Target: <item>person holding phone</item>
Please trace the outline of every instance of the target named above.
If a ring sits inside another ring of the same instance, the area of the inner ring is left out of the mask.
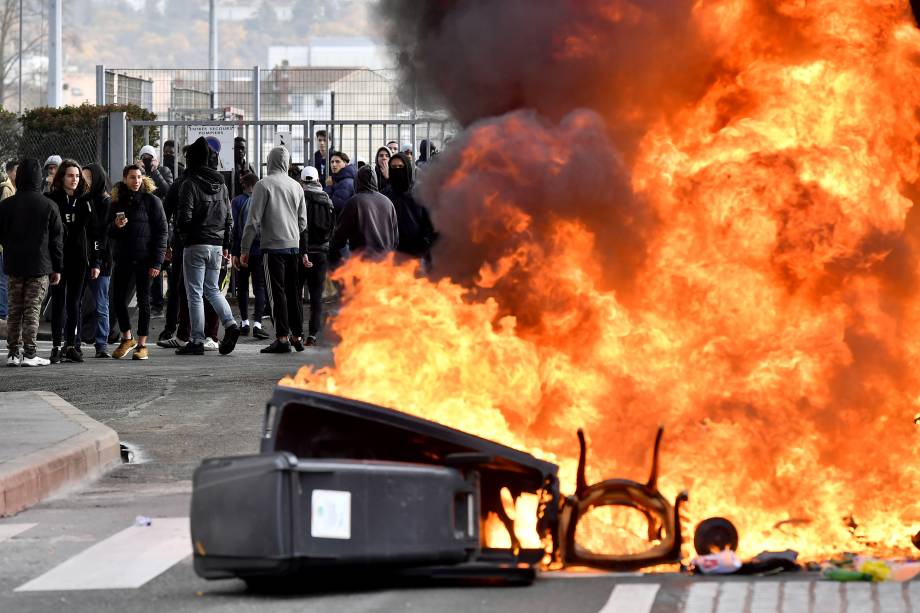
[[[123,180],[113,188],[108,227],[109,236],[114,252],[114,267],[112,277],[112,289],[122,341],[112,354],[113,358],[120,359],[133,349],[132,360],[145,360],[149,357],[146,344],[150,320],[150,281],[159,276],[165,256],[168,232],[166,218],[162,203],[153,193],[156,188],[152,179],[144,176],[140,166],[131,164],[123,169]],[[128,306],[132,280],[136,286],[138,315],[137,338],[133,336]]]

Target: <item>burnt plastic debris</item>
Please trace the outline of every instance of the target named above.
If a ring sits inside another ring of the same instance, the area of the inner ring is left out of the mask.
[[[912,543],[916,548],[920,549],[920,532],[919,532],[912,537]]]
[[[703,520],[697,527],[694,534],[694,547],[700,557],[727,549],[737,551],[739,543],[739,537],[736,527],[728,520],[721,517],[714,517]]]
[[[791,550],[773,552],[767,551],[762,552],[750,560],[744,563],[739,571],[739,574],[761,575],[768,574],[775,574],[783,572],[795,572],[802,569],[797,562],[798,552]]]
[[[533,581],[538,565],[548,561],[552,568],[572,564],[622,571],[681,561],[681,510],[688,495],[683,491],[672,504],[656,489],[663,429],[656,435],[650,476],[646,484],[616,478],[589,485],[585,478],[587,451],[583,432],[579,432],[580,458],[576,493],[563,499],[559,492],[558,467],[524,452],[420,418],[375,405],[306,390],[278,387],[266,408],[259,455],[208,459],[194,472],[191,511],[191,529],[195,572],[206,579],[239,577],[255,588],[281,583],[286,587],[336,583],[332,577],[364,576],[367,569],[389,581],[399,580],[520,585]],[[647,549],[638,553],[589,551],[575,542],[577,524],[592,510],[608,506],[620,506],[641,512],[647,520]],[[512,502],[525,494],[537,497],[536,538],[522,542],[502,500],[510,495]],[[482,528],[496,519],[507,546],[496,546]]]

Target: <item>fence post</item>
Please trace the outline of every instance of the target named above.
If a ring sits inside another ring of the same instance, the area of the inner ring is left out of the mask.
[[[100,106],[105,105],[105,69],[104,65],[100,64],[96,66],[96,104]]]
[[[262,132],[261,125],[258,123],[261,119],[261,71],[259,66],[253,66],[253,110],[255,123],[255,137],[257,169],[257,173],[260,178],[262,177]]]
[[[127,153],[128,141],[127,118],[125,112],[114,112],[109,114],[109,171],[111,176],[119,176],[122,170],[127,164]]]

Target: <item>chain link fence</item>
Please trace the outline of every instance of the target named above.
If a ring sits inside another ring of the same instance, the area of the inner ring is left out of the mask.
[[[75,128],[55,131],[24,130],[20,133],[16,155],[9,155],[7,159],[33,157],[43,163],[50,155],[58,155],[65,159],[73,159],[84,165],[91,163],[102,163],[105,167],[108,157],[107,117],[100,117],[94,129]]]
[[[164,120],[185,119],[190,114],[210,113],[216,115],[229,111],[243,119],[303,121],[352,120],[356,121],[406,119],[419,118],[420,114],[413,104],[400,99],[398,94],[399,80],[396,71],[359,68],[329,68],[219,69],[215,71],[204,69],[103,69],[97,71],[105,74],[105,100],[96,102],[115,103],[132,102],[152,111]],[[426,113],[425,117],[446,118],[444,113]]]

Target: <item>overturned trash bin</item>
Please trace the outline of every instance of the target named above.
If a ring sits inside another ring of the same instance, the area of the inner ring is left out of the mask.
[[[409,575],[458,580],[491,580],[512,583],[530,583],[546,550],[522,548],[511,530],[511,548],[485,548],[480,528],[490,513],[504,517],[500,491],[507,489],[514,497],[526,492],[539,497],[542,512],[537,528],[542,539],[552,540],[560,501],[556,465],[511,448],[439,424],[371,404],[308,391],[278,387],[266,410],[260,455],[207,459],[194,473],[191,510],[191,530],[196,574],[208,579],[239,577],[254,585],[266,577],[286,577],[366,567]]]

